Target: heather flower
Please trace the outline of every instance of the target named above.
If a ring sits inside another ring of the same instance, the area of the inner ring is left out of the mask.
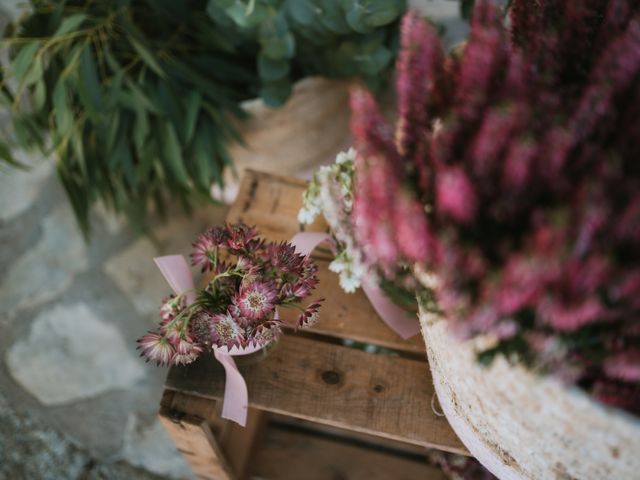
[[[439,42],[432,28],[412,13],[403,20],[397,82],[398,114],[395,144],[389,141],[389,127],[369,94],[357,91],[352,94],[352,132],[357,150],[353,218],[357,242],[385,276],[403,262],[417,261],[440,278],[436,288],[438,306],[447,313],[456,333],[465,337],[488,333],[498,340],[490,355],[501,354],[584,387],[605,402],[640,412],[640,359],[634,349],[640,340],[640,202],[638,194],[640,171],[636,164],[640,106],[640,3],[623,0],[510,1],[509,32],[494,1],[477,0],[469,37],[461,56],[439,60]]]
[[[459,168],[451,167],[443,170],[438,177],[436,188],[436,209],[439,214],[443,216],[449,216],[455,220],[464,223],[470,222],[475,216],[477,206],[476,195],[472,184],[468,176]]]
[[[321,307],[321,303],[325,299],[320,299],[315,302],[306,307],[306,308],[299,316],[297,322],[297,326],[300,328],[307,328],[313,326],[318,321],[319,317],[319,308]]]
[[[212,342],[216,345],[221,347],[224,346],[230,348],[234,346],[243,346],[245,339],[244,330],[236,321],[231,314],[227,313],[221,314],[217,314],[212,316],[210,328]]]
[[[617,379],[630,382],[640,382],[640,348],[631,349],[626,350],[611,356],[604,362],[604,372],[611,378]]]
[[[171,343],[163,336],[154,332],[150,332],[138,340],[138,348],[142,351],[141,356],[145,356],[148,361],[154,361],[158,365],[168,365],[173,357],[175,350]]]
[[[277,298],[277,293],[272,283],[254,281],[249,283],[241,288],[239,295],[235,298],[235,303],[239,308],[242,315],[250,319],[258,319],[265,318],[273,312],[274,308],[274,303]]]

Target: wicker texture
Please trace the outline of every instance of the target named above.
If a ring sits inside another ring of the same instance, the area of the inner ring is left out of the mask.
[[[471,453],[500,479],[640,479],[640,420],[623,412],[607,408],[595,402],[582,391],[564,386],[552,379],[538,376],[522,368],[510,365],[502,358],[497,359],[490,368],[482,368],[475,363],[472,342],[461,343],[448,333],[446,323],[442,317],[421,311],[420,318],[435,388],[442,408],[454,430]]]

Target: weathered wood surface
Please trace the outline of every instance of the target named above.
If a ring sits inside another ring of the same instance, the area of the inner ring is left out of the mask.
[[[232,480],[236,478],[233,474],[208,423],[198,417],[182,413],[176,415],[177,411],[161,407],[159,418],[171,437],[177,448],[183,455],[191,467],[196,477],[203,480]]]
[[[447,477],[439,470],[429,466],[423,461],[373,449],[362,444],[345,442],[326,436],[319,436],[274,427],[267,429],[263,445],[257,452],[252,462],[250,477],[257,478],[287,480],[318,480],[337,479],[360,480],[443,480]]]
[[[337,275],[327,269],[331,257],[326,250],[315,255],[320,269],[319,273],[320,283],[315,296],[327,299],[321,310],[321,321],[309,330],[317,333],[342,338],[346,338],[408,352],[424,353],[425,347],[419,335],[406,341],[401,338],[380,319],[361,289],[352,294],[347,294],[339,287]],[[287,240],[300,230],[297,220],[297,213],[302,204],[302,193],[307,186],[304,181],[248,170],[242,182],[238,198],[231,208],[228,217],[229,222],[243,222],[256,226],[264,236],[270,240]],[[305,228],[306,231],[327,231],[327,225],[319,220],[312,225]],[[283,309],[281,313],[285,319],[292,319],[296,316],[292,312]]]
[[[430,403],[434,392],[426,362],[396,356],[376,355],[295,335],[284,335],[266,359],[257,364],[241,368],[248,386],[250,406],[356,431],[382,436],[418,445],[461,453],[467,452],[444,418],[433,414]],[[224,389],[224,374],[221,366],[210,356],[202,356],[199,360],[188,366],[172,368],[166,382],[166,388],[214,399],[222,398]]]

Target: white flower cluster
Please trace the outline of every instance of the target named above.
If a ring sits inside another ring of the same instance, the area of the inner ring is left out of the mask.
[[[298,215],[298,220],[304,224],[313,223],[318,215],[322,213],[326,220],[337,242],[338,252],[335,259],[329,266],[330,270],[339,274],[340,286],[346,293],[351,293],[361,286],[362,279],[368,272],[362,251],[354,239],[352,223],[350,218],[353,204],[353,185],[354,163],[356,151],[352,148],[345,152],[339,153],[334,164],[321,167],[315,174],[308,188],[303,195],[303,206]]]

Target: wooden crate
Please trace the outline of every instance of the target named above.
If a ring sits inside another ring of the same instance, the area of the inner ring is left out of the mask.
[[[426,447],[468,455],[444,417],[436,415],[432,408],[433,388],[422,340],[419,336],[405,342],[380,320],[362,293],[346,294],[340,289],[335,274],[327,270],[331,252],[319,249],[313,254],[320,267],[317,295],[327,299],[321,310],[321,322],[304,332],[286,332],[264,361],[240,368],[249,387],[249,423],[244,429],[220,418],[219,413],[224,387],[224,370],[211,355],[204,355],[191,365],[171,368],[167,377],[160,412],[162,421],[198,477],[203,479],[256,478],[323,478],[442,478],[440,472],[428,466],[425,460]],[[287,240],[299,231],[297,217],[305,182],[248,170],[243,179],[238,197],[228,214],[228,221],[256,225],[262,235],[271,240]],[[385,354],[374,354],[344,345],[344,339],[385,347]],[[306,230],[326,231],[326,224],[319,221]]]

